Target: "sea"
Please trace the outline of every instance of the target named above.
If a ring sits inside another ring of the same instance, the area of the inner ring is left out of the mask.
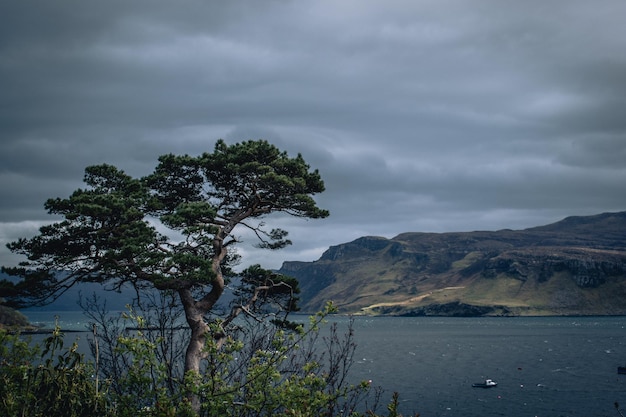
[[[626,366],[626,317],[524,317],[508,318],[376,317],[356,316],[353,323],[357,348],[350,375],[354,381],[367,380],[383,389],[382,399],[387,403],[395,391],[399,393],[401,413],[406,417],[418,413],[422,417],[452,416],[457,417],[485,417],[496,416],[519,417],[581,417],[626,415],[626,375],[618,375],[617,366]],[[80,331],[87,329],[87,319],[82,312],[23,311],[31,321],[46,327],[53,326],[56,315],[63,329]],[[471,387],[473,383],[482,382],[488,378],[498,382],[497,387],[487,389]],[[329,320],[338,322],[339,328],[347,328],[350,317],[334,316]],[[79,332],[66,335],[85,339]],[[384,406],[379,414],[387,415]]]

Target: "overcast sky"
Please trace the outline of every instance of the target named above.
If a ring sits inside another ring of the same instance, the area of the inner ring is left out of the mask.
[[[312,167],[319,169],[328,189],[316,199],[332,216],[325,220],[269,219],[268,224],[288,228],[294,246],[274,254],[242,246],[243,266],[259,262],[272,269],[286,260],[315,261],[326,248],[366,235],[391,236],[410,231],[432,232],[518,229],[551,223],[568,216],[626,210],[626,1],[622,0],[476,0],[168,1],[0,0],[0,265],[15,263],[4,243],[34,234],[39,226],[54,221],[42,207],[48,197],[66,197],[81,185],[85,166],[108,162],[134,176],[149,175],[161,153],[196,155],[212,149],[218,137],[230,142],[264,138],[295,156],[299,151]]]

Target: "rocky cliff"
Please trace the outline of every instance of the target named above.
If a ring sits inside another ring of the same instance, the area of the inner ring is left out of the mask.
[[[331,247],[315,262],[285,262],[279,272],[299,278],[303,311],[319,310],[327,300],[333,300],[343,312],[370,314],[474,316],[487,315],[626,315],[626,212],[580,217],[569,217],[554,224],[522,230],[483,231],[456,233],[405,233],[390,239],[379,237],[363,237],[351,242]]]

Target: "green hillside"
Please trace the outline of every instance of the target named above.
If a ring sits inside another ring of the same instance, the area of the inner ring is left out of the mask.
[[[583,217],[570,217],[554,224],[522,230],[481,231],[457,233],[404,233],[392,239],[377,237],[363,237],[351,242],[331,247],[316,262],[285,262],[279,272],[298,277],[302,290],[302,306],[305,311],[316,311],[328,300],[334,301],[344,313],[403,315],[626,315],[626,212]]]

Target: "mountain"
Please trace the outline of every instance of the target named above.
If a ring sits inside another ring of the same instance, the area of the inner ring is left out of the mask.
[[[521,230],[482,231],[450,233],[403,233],[391,239],[369,236],[329,248],[316,262],[285,262],[278,272],[298,278],[301,288],[301,306],[303,311],[317,311],[330,299],[345,313],[396,315],[493,316],[544,315],[626,315],[626,212],[579,217],[570,217],[553,224]]]

